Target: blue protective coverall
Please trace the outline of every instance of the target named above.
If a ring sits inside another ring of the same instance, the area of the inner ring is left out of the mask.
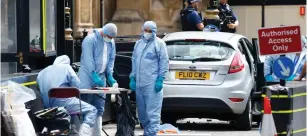
[[[79,113],[80,111],[79,102],[80,102],[78,98],[51,98],[49,104],[49,100],[48,93],[51,88],[64,87],[74,87],[78,88],[80,83],[80,81],[78,77],[70,65],[70,60],[68,56],[64,55],[56,58],[53,64],[54,65],[49,66],[38,73],[37,81],[43,100],[45,109],[46,108],[59,106],[60,107],[65,107],[67,111],[71,114]],[[85,102],[81,101],[82,113],[84,115],[84,119],[83,123],[85,123],[92,127],[97,117],[96,115],[97,113],[97,109],[93,106]]]
[[[167,72],[169,68],[169,59],[167,51],[165,42],[156,36],[157,28],[155,23],[151,21],[146,21],[143,27],[143,32],[142,39],[136,42],[133,53],[132,60],[132,71],[129,78],[135,78],[136,80],[135,88],[138,111],[139,118],[144,128],[144,135],[149,136],[155,135],[159,131],[160,125],[160,121],[163,96],[163,91],[155,89],[158,84],[162,85],[163,81],[159,83],[158,80],[160,79],[164,79]],[[152,32],[152,37],[147,40],[144,36],[144,29],[149,27]]]
[[[303,50],[301,54],[300,55],[292,54],[288,54],[285,56],[292,60],[292,63],[293,61],[295,66],[294,70],[293,75],[286,80],[292,81],[295,77],[299,76],[302,71],[304,64],[306,61],[306,56],[305,51],[306,53],[306,47],[307,41],[305,37],[303,35],[302,38],[302,50]],[[264,67],[264,75],[267,82],[279,82],[280,80],[278,77],[277,78],[273,72],[273,65],[275,61],[276,60],[281,56],[268,56],[265,58]]]
[[[82,43],[82,52],[80,61],[81,65],[79,69],[78,75],[81,81],[80,88],[83,89],[90,89],[96,86],[98,86],[93,82],[92,77],[92,71],[97,72],[104,83],[104,87],[106,84],[106,75],[113,75],[113,71],[116,51],[114,40],[110,42],[106,42],[106,43],[105,45],[104,39],[101,35],[101,31],[106,34],[106,33],[110,33],[109,30],[111,28],[106,25],[101,29],[93,30],[93,33],[89,34],[84,40]],[[105,98],[105,94],[84,94],[81,96],[83,100],[93,105],[97,108],[98,111],[97,116],[102,116],[104,111]],[[107,47],[107,61],[103,62],[103,50],[105,46],[106,45]],[[106,63],[106,67],[105,71],[101,73],[101,71],[103,63]],[[115,34],[111,35],[115,37]]]

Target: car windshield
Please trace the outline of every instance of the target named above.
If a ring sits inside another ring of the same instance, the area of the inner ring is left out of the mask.
[[[173,41],[165,43],[167,44],[167,49],[169,57],[170,60],[197,61],[219,61],[227,59],[231,56],[234,51],[234,49],[229,45],[221,42],[211,41]]]

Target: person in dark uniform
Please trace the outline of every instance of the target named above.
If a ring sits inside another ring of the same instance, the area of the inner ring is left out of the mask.
[[[202,21],[202,17],[200,13],[197,12],[198,6],[201,0],[187,0],[188,3],[188,7],[180,12],[182,28],[182,31],[203,31],[204,27],[204,25]]]
[[[236,32],[236,28],[239,24],[238,18],[237,17],[231,9],[229,5],[227,4],[227,0],[220,0],[218,7],[219,12],[219,16],[223,23],[222,26],[222,30],[220,31],[225,32],[229,32],[234,33]]]

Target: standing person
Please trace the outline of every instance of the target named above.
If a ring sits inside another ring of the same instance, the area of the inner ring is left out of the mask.
[[[293,80],[298,81],[300,81],[304,78],[306,77],[306,67],[307,63],[306,60],[307,62],[306,58],[307,52],[306,53],[307,41],[307,37],[303,36],[302,35],[303,43],[301,43],[306,45],[303,46],[303,50],[300,57],[304,57],[304,59],[302,61],[298,60],[300,63],[301,61],[300,65],[302,66],[299,66],[296,74],[296,78]]]
[[[48,94],[49,90],[53,88],[64,87],[74,87],[78,88],[80,84],[80,81],[78,77],[70,65],[70,60],[68,56],[64,55],[56,58],[53,64],[54,65],[49,66],[38,73],[37,82],[43,99],[44,107],[47,108],[58,106],[61,107],[65,107],[65,108],[70,114],[75,113],[79,113],[80,111],[80,100],[77,98],[50,98],[50,104],[49,102],[49,98]],[[82,113],[84,116],[85,114],[84,119],[79,131],[79,135],[82,136],[91,136],[92,129],[91,128],[93,127],[97,117],[97,109],[93,106],[85,102],[81,101]]]
[[[218,7],[219,12],[219,16],[220,18],[223,22],[221,31],[223,32],[227,32],[234,33],[236,32],[236,28],[239,24],[238,18],[237,17],[231,9],[229,5],[227,4],[227,0],[220,0]],[[231,18],[228,18],[227,20],[227,16],[231,16]]]
[[[301,81],[305,76],[306,78],[306,67],[307,63],[306,61],[303,67],[302,71],[299,76],[294,79],[294,81]]]
[[[294,70],[293,75],[288,78],[287,81],[291,81],[295,78],[302,72],[304,64],[306,61],[306,56],[305,54],[307,41],[305,37],[303,36],[302,35],[301,41],[302,49],[302,53],[292,54],[287,54],[286,57],[287,57],[293,61],[295,68],[294,66]],[[266,82],[279,82],[280,80],[273,72],[273,68],[274,62],[281,56],[268,56],[265,58],[264,67],[264,74]]]
[[[181,17],[182,31],[202,31],[204,29],[204,25],[202,21],[202,15],[197,12],[198,6],[201,1],[202,0],[188,0],[188,5],[186,9],[182,10],[181,9],[180,15]]]
[[[141,40],[137,41],[135,45],[132,57],[132,71],[130,75],[130,81],[129,85],[131,89],[136,92],[136,99],[138,110],[139,119],[142,124],[144,128],[144,135],[149,136],[154,136],[159,131],[163,96],[163,83],[165,76],[168,71],[169,65],[169,60],[166,47],[166,43],[156,36],[157,31],[157,27],[155,22],[151,21],[146,21],[142,28],[142,36]]]
[[[95,30],[94,29],[92,33],[85,37],[84,41],[82,43],[82,52],[80,61],[81,65],[78,73],[81,81],[80,88],[83,89],[91,89],[95,87],[106,87],[106,78],[112,87],[118,87],[117,81],[113,77],[113,71],[116,51],[115,47],[115,43],[113,39],[117,34],[117,28],[115,24],[111,23],[105,25],[102,29]],[[105,99],[105,94],[84,94],[80,97],[85,101],[91,104],[96,107],[98,111],[97,114],[97,123],[100,134],[102,129],[102,116],[104,111]]]

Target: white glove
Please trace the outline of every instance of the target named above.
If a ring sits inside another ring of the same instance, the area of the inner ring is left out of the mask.
[[[118,88],[119,84],[118,86],[118,83],[114,83],[113,86],[113,88]]]

